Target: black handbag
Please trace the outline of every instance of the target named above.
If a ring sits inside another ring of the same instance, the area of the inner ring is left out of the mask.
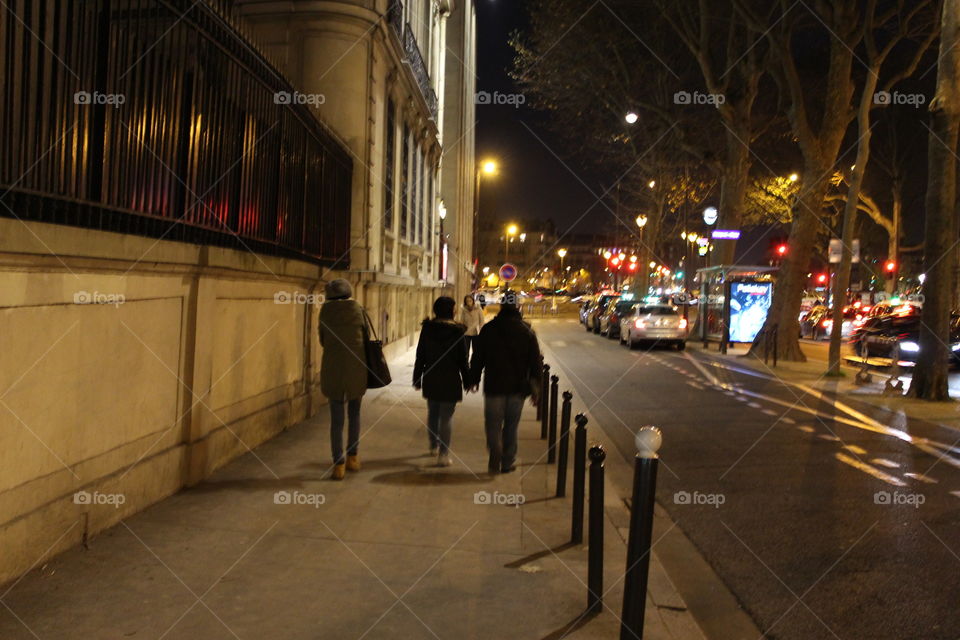
[[[378,337],[368,314],[364,308],[363,313],[365,320],[363,331],[365,358],[368,375],[367,380],[367,389],[373,389],[381,388],[390,384],[392,380],[388,365],[383,352],[383,344]],[[373,339],[369,338],[372,331]]]

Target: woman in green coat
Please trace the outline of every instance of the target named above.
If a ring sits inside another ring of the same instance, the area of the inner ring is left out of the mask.
[[[367,387],[367,370],[365,357],[363,329],[365,325],[364,310],[357,301],[352,299],[352,288],[345,279],[336,279],[325,285],[326,301],[321,308],[319,320],[319,337],[323,350],[321,362],[321,391],[329,400],[331,419],[330,439],[334,466],[332,477],[336,480],[343,480],[346,470],[359,472],[360,464],[358,452],[361,401]],[[343,447],[343,432],[345,417],[348,427],[348,444],[345,458]]]

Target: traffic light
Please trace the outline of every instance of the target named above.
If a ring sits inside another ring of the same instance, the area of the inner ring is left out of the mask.
[[[893,260],[888,260],[885,264],[885,272],[887,273],[888,277],[892,277],[896,270],[897,266],[896,262]]]
[[[817,277],[817,281],[820,285],[824,284],[828,281],[828,277],[827,274],[819,274]]]
[[[779,256],[782,257],[786,254],[788,249],[788,245],[786,244],[780,244],[776,247],[776,251]]]

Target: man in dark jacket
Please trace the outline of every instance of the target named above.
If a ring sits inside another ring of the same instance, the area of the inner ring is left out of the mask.
[[[452,419],[456,404],[462,400],[463,389],[467,387],[470,379],[467,358],[467,347],[464,335],[466,327],[453,321],[456,303],[452,298],[443,296],[435,301],[433,307],[435,317],[423,322],[414,365],[413,384],[416,389],[421,389],[429,407],[427,423],[431,454],[437,457],[438,466],[451,466],[449,453],[452,431]]]
[[[471,386],[476,390],[483,372],[485,429],[489,454],[488,471],[493,474],[513,472],[517,452],[518,430],[524,399],[539,390],[542,363],[538,340],[531,326],[523,320],[517,305],[516,293],[508,290],[504,295],[498,315],[483,327],[474,346],[471,367]]]

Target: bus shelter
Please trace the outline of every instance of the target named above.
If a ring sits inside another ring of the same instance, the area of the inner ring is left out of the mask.
[[[722,265],[697,270],[697,280],[700,286],[698,325],[698,336],[703,342],[716,341],[724,345],[737,342],[748,343],[753,341],[765,322],[772,301],[773,289],[777,268],[766,266]]]

